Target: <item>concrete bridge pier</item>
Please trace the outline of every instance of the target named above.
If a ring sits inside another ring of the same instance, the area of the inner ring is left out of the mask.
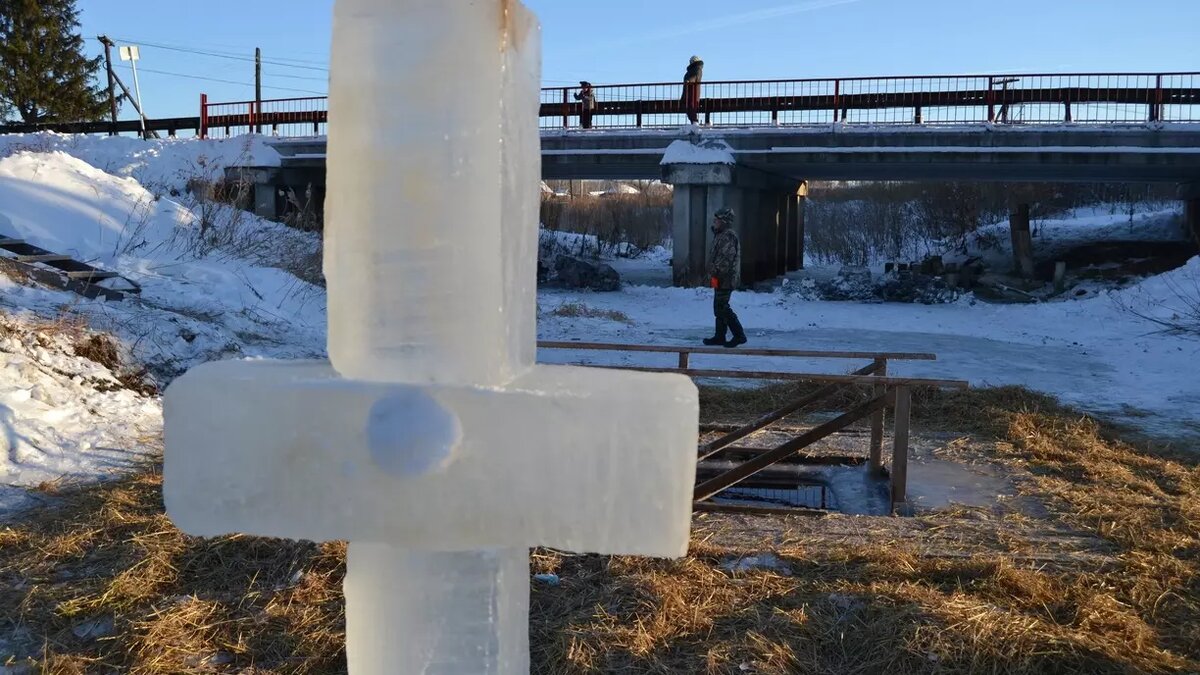
[[[1180,183],[1178,190],[1178,196],[1184,203],[1185,225],[1195,242],[1200,246],[1200,181]]]
[[[734,164],[672,164],[663,166],[663,182],[674,185],[673,224],[674,259],[673,264],[673,281],[676,286],[707,286],[709,282],[706,266],[713,236],[710,228],[715,212],[724,207],[731,207],[738,216],[735,228],[742,243],[742,284],[746,286],[777,277],[801,266],[803,258],[803,203],[801,184],[797,181]]]

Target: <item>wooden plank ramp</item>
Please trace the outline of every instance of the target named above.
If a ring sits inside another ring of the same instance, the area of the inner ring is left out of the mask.
[[[100,269],[67,255],[56,253],[29,243],[23,239],[0,234],[0,269],[57,289],[70,291],[91,299],[103,298],[107,300],[122,301],[129,293],[138,294],[141,289],[139,285],[116,272]],[[112,289],[97,285],[96,282],[119,277],[131,287],[124,290]]]

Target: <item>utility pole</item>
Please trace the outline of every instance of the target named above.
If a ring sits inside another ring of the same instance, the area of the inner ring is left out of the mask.
[[[994,81],[993,85],[998,84],[1002,86],[1002,93],[1006,94],[1010,84],[1018,83],[1021,78],[1012,77]],[[1003,97],[1004,102],[1001,107],[1000,114],[1000,121],[1003,123],[1008,123],[1009,107],[1007,101],[1007,97]]]
[[[141,128],[141,134],[144,139],[148,138],[146,131],[146,118],[140,94],[140,86],[136,67],[136,63],[140,58],[140,50],[137,45],[120,47],[120,56],[122,61],[130,61],[133,73],[137,106]]]
[[[256,47],[255,58],[255,101],[256,133],[262,134],[262,126],[261,122],[262,110],[262,55],[261,48]]]
[[[108,135],[113,136],[117,135],[116,126],[118,119],[118,105],[115,90],[115,74],[113,68],[111,50],[114,44],[106,35],[101,35],[97,38],[104,46],[104,50],[107,78],[108,92],[111,111],[111,121],[113,126]]]

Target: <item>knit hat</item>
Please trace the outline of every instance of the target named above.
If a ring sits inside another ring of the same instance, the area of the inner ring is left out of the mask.
[[[715,212],[715,219],[728,227],[733,225],[735,218],[735,213],[730,207],[724,207]]]
[[[693,55],[690,59],[689,63],[696,63],[702,61],[701,57],[697,55]]]

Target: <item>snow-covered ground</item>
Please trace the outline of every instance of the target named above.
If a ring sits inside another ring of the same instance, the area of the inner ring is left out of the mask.
[[[975,386],[1017,384],[1053,394],[1090,411],[1121,418],[1155,434],[1200,437],[1200,427],[1195,412],[1200,405],[1200,386],[1195,365],[1200,358],[1200,338],[1161,333],[1158,326],[1137,318],[1121,307],[1123,303],[1149,315],[1167,318],[1183,309],[1173,287],[1188,288],[1200,284],[1200,257],[1185,268],[1126,289],[1082,300],[1026,305],[996,305],[966,300],[946,305],[866,304],[850,302],[812,302],[784,293],[735,293],[733,304],[749,334],[752,348],[936,352],[937,362],[895,362],[892,374],[969,380]],[[662,344],[695,344],[712,333],[710,290],[630,286],[619,293],[586,295],[558,290],[542,292],[539,334],[543,339]],[[693,358],[693,366],[759,370],[790,369],[808,372],[846,372],[847,364],[823,360],[715,356]],[[671,355],[659,356],[596,352],[544,351],[541,358],[555,363],[582,359],[598,364],[673,365]],[[554,316],[556,305],[579,302],[600,310],[622,311],[631,322]]]
[[[24,285],[0,276],[0,413],[0,511],[20,501],[22,491],[11,486],[32,486],[58,477],[95,478],[126,466],[131,459],[158,445],[161,428],[161,408],[157,398],[143,399],[127,390],[111,391],[94,383],[111,381],[118,375],[76,355],[70,342],[55,338],[44,326],[81,323],[116,336],[127,360],[147,367],[160,384],[195,364],[215,359],[245,357],[314,358],[324,354],[325,312],[324,291],[273,265],[305,259],[319,252],[319,238],[223,206],[203,205],[182,190],[197,163],[209,164],[208,151],[221,162],[238,155],[246,141],[228,142],[137,142],[138,157],[124,157],[131,139],[84,139],[39,135],[35,140],[55,142],[56,149],[23,149],[9,137],[0,138],[10,152],[0,152],[0,236],[21,238],[35,245],[116,271],[143,286],[140,297],[122,302],[89,301],[73,294]],[[152,193],[133,174],[160,178],[181,190],[177,200],[161,184]],[[229,235],[216,249],[199,231],[201,220],[211,225],[210,236]]]
[[[144,140],[136,138],[75,135],[44,132],[35,134],[0,135],[0,158],[22,152],[44,153],[57,151],[70,155],[100,170],[118,177],[131,178],[151,190],[181,193],[185,188],[188,180],[199,175],[218,176],[224,167],[237,165],[278,166],[281,158],[268,144],[270,136],[250,135],[224,140],[176,139]]]
[[[27,503],[29,496],[23,488],[67,478],[93,478],[129,468],[139,458],[153,455],[160,447],[162,411],[159,398],[142,395],[122,386],[116,374],[107,366],[75,353],[87,338],[80,327],[58,322],[48,324],[31,317],[0,316],[0,505],[0,513]],[[0,291],[6,295],[13,290],[14,283],[0,276]]]
[[[18,237],[49,250],[119,272],[143,286],[140,301],[119,303],[88,302],[75,295],[22,286],[9,288],[0,297],[0,309],[12,312],[26,309],[46,318],[66,313],[82,315],[97,329],[113,332],[132,348],[135,358],[161,374],[170,374],[214,358],[244,355],[312,355],[322,350],[324,329],[324,293],[271,264],[278,260],[314,253],[320,245],[317,238],[227,207],[205,207],[209,212],[201,214],[168,197],[153,194],[134,179],[112,175],[61,151],[42,153],[21,151],[0,159],[0,236]],[[199,231],[201,218],[211,219],[213,232],[232,233],[233,245],[200,256],[198,250],[208,246]],[[175,174],[185,170],[187,157],[162,170]]]
[[[95,478],[126,467],[131,460],[156,447],[162,419],[159,399],[104,385],[118,375],[79,356],[67,338],[45,338],[44,323],[80,321],[117,337],[128,361],[148,366],[161,384],[193,365],[213,359],[251,357],[304,358],[324,355],[325,315],[324,290],[292,275],[295,261],[317,252],[317,238],[222,207],[213,211],[182,191],[198,164],[211,169],[248,153],[271,153],[259,140],[145,142],[133,140],[40,135],[33,137],[0,137],[0,235],[12,236],[119,271],[144,287],[141,297],[120,303],[88,301],[72,294],[26,286],[0,276],[0,444],[0,510],[19,502],[23,489],[60,476]],[[1086,409],[1126,419],[1157,435],[1200,437],[1193,411],[1200,405],[1200,384],[1195,377],[1200,338],[1166,334],[1122,307],[1164,318],[1179,310],[1174,290],[1200,284],[1200,258],[1184,268],[1124,289],[1090,297],[1031,305],[992,305],[965,300],[941,306],[813,302],[786,291],[735,294],[734,303],[756,347],[937,352],[938,362],[895,363],[895,374],[969,379],[973,384],[1021,384],[1059,396]],[[668,288],[670,251],[657,248],[642,257],[609,261],[625,276],[626,288],[611,294],[548,289],[539,292],[539,336],[544,339],[693,345],[712,332],[710,290]],[[845,372],[852,364],[722,356],[694,359],[697,366]],[[1130,225],[1122,214],[1091,213],[1043,227],[1084,239]],[[656,363],[655,357],[569,351],[543,351],[547,362]],[[552,311],[567,302],[625,314],[629,321],[563,317]],[[199,223],[208,218],[238,235],[213,247],[197,236]],[[1135,219],[1139,239],[1166,228],[1169,215],[1153,214]]]

